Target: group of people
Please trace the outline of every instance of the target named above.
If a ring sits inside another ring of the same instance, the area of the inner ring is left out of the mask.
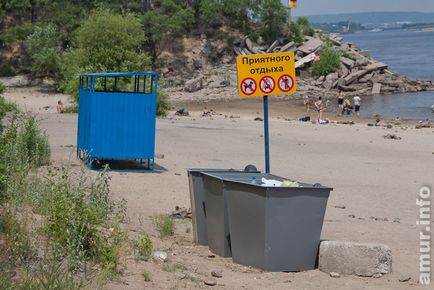
[[[357,95],[353,96],[353,101],[354,107],[352,104],[350,99],[346,98],[344,93],[340,90],[337,95],[338,110],[340,110],[342,115],[346,114],[348,115],[354,110],[358,116],[360,111],[361,105],[361,98]],[[324,121],[323,112],[327,109],[329,102],[324,103],[321,95],[314,103],[314,109],[319,114],[317,119],[320,124]],[[305,95],[304,100],[304,105],[306,112],[307,116],[310,116],[311,104],[309,97]]]

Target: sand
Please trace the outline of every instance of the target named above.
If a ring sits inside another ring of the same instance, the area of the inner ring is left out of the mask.
[[[190,220],[177,221],[176,236],[160,241],[152,225],[152,216],[161,213],[169,213],[177,206],[190,207],[189,191],[186,168],[196,167],[207,168],[242,168],[247,164],[254,164],[264,171],[263,150],[263,123],[253,120],[262,110],[260,101],[250,103],[244,109],[242,103],[221,103],[216,112],[222,114],[211,117],[201,117],[200,105],[191,105],[191,117],[175,117],[171,111],[167,118],[157,118],[156,141],[156,152],[164,155],[164,159],[156,159],[157,169],[155,173],[111,172],[111,190],[115,199],[125,198],[127,202],[128,221],[126,225],[132,238],[142,231],[149,232],[157,248],[168,252],[170,261],[183,263],[195,278],[178,279],[173,273],[163,271],[161,264],[153,262],[138,262],[128,258],[122,273],[117,280],[106,285],[104,289],[201,289],[208,288],[200,280],[210,276],[211,270],[223,270],[223,278],[217,279],[217,289],[418,289],[419,265],[419,232],[415,223],[418,215],[418,208],[415,203],[419,188],[423,185],[433,185],[434,159],[434,129],[415,129],[411,122],[390,129],[366,126],[366,119],[351,118],[358,124],[352,125],[318,125],[289,120],[301,117],[300,108],[277,113],[270,108],[271,173],[309,183],[320,183],[334,188],[329,200],[321,239],[388,244],[393,251],[393,273],[377,279],[346,276],[337,279],[317,270],[295,273],[267,273],[232,263],[230,258],[208,258],[208,247],[193,245]],[[75,157],[75,149],[68,146],[76,144],[77,114],[57,114],[54,107],[58,99],[67,100],[65,95],[43,93],[34,88],[11,90],[5,93],[5,97],[38,114],[41,125],[48,133],[51,147],[53,165],[69,163],[79,165]],[[402,140],[383,139],[383,134],[397,134]],[[142,274],[146,270],[151,274],[152,282],[144,282]],[[401,277],[412,277],[409,282],[398,282]],[[344,205],[345,209],[335,208]]]

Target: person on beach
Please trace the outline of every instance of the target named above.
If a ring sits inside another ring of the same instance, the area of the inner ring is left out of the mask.
[[[318,119],[319,121],[322,120],[324,107],[323,104],[322,97],[320,97],[322,96],[318,97],[318,99],[314,104],[318,113]]]
[[[342,90],[339,90],[339,91],[337,95],[338,105],[338,110],[339,108],[342,112],[343,108],[344,98],[345,96]]]
[[[349,99],[345,99],[344,102],[342,111],[342,115],[350,115],[351,111],[352,113],[353,107],[351,104],[351,101]]]
[[[357,115],[358,117],[359,115],[359,114],[361,103],[361,98],[357,95],[355,96],[354,96],[353,100],[355,108],[355,112]]]
[[[305,108],[306,114],[306,116],[309,116],[310,114],[310,101],[309,96],[305,96],[304,99],[303,103]]]
[[[61,100],[60,99],[57,103],[56,109],[57,111],[57,113],[62,113],[64,112],[64,108],[63,104]]]

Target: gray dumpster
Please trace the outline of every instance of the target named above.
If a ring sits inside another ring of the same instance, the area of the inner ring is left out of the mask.
[[[218,173],[233,172],[240,172],[244,173],[244,170],[224,169],[201,169],[196,168],[192,169],[187,169],[188,174],[190,193],[190,197],[192,213],[193,235],[193,239],[195,243],[202,245],[208,245],[208,236],[206,220],[205,197],[204,191],[203,180],[201,172],[214,172]],[[254,166],[246,169],[255,170],[254,172],[258,172]]]
[[[278,187],[261,185],[261,177],[282,181],[281,177],[261,174],[261,176],[256,178],[256,185],[249,180],[238,180],[230,178],[223,178],[223,185],[227,200],[232,255],[233,261],[241,264],[256,267],[268,271],[301,271],[315,268],[321,232],[329,194],[332,188],[324,187],[318,184],[314,185],[300,183],[301,187]],[[222,178],[216,176],[215,180]]]
[[[224,184],[224,180],[227,179],[242,181],[247,182],[250,180],[260,178],[261,173],[257,172],[202,172],[206,210],[206,219],[209,249],[214,253],[224,257],[231,257],[231,238],[229,228],[229,224],[227,206],[227,193]]]

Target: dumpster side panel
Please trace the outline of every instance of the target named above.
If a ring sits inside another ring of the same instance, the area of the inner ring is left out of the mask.
[[[264,218],[265,214],[265,188],[225,181],[225,185],[229,191],[228,196],[229,226],[231,231],[231,240],[233,261],[241,264],[259,268],[263,268],[264,260],[265,228],[265,222]]]
[[[193,236],[194,242],[203,245],[208,245],[207,229],[206,222],[205,202],[204,187],[202,177],[200,171],[194,171],[188,170],[190,193],[190,198],[192,213],[193,232]]]
[[[230,244],[229,226],[228,223],[225,196],[223,190],[223,181],[217,178],[206,175],[203,175],[205,198],[205,205],[207,228],[209,249],[214,253],[224,257],[231,257]]]
[[[265,264],[265,269],[269,271],[300,271],[314,269],[315,267],[323,222],[328,199],[330,191],[327,189],[321,189],[311,188],[307,189],[291,188],[269,188],[266,215],[266,231]],[[285,190],[285,194],[281,193]]]

